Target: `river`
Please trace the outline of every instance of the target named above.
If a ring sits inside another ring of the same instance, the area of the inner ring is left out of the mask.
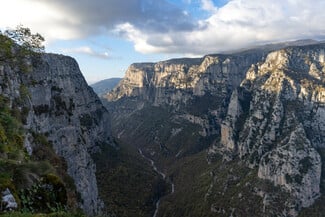
[[[175,191],[175,187],[174,183],[169,180],[168,182],[166,179],[166,174],[159,170],[156,166],[154,161],[148,157],[145,156],[140,148],[138,148],[138,151],[143,158],[148,161],[149,161],[154,171],[158,174],[167,182],[171,184],[171,193],[169,194],[173,194]],[[161,198],[158,198],[158,199],[155,205],[155,211],[153,215],[153,217],[155,217],[157,216],[160,204]]]

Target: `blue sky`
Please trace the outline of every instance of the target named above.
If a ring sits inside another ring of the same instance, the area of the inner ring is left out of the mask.
[[[34,32],[38,32],[46,38],[46,51],[73,56],[78,61],[84,76],[89,83],[112,77],[123,77],[128,66],[134,62],[153,62],[178,57],[195,57],[210,53],[215,53],[269,43],[301,39],[325,39],[325,26],[323,22],[325,18],[325,0],[308,1],[304,0],[2,0],[0,14],[0,28],[13,28],[20,24],[30,28]]]

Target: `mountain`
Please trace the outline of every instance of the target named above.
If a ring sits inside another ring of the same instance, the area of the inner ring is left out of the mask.
[[[1,208],[0,212],[12,209],[33,212],[50,212],[64,210],[74,210],[81,208],[89,217],[103,212],[103,201],[100,199],[96,175],[96,165],[92,155],[100,152],[102,147],[115,146],[112,140],[109,114],[93,91],[87,84],[80,71],[77,62],[70,57],[60,55],[29,52],[20,47],[13,44],[4,36],[0,36],[0,98],[1,102],[0,115],[0,192],[2,192]]]
[[[154,205],[155,199],[165,192],[164,181],[152,169],[134,147],[125,145],[117,139],[113,138],[111,131],[111,120],[110,115],[92,88],[88,86],[79,69],[77,62],[71,57],[56,54],[38,53],[17,45],[9,38],[0,34],[0,187],[1,199],[0,214],[6,216],[121,216],[125,215],[134,216],[148,216],[155,211]]]
[[[318,41],[319,40],[307,39],[300,39],[302,40],[297,40],[282,42],[266,44],[255,46],[248,48],[240,49],[236,51],[232,51],[224,52],[225,54],[229,54],[236,53],[249,50],[257,50],[272,51],[281,49],[292,46],[301,46],[312,45],[322,43],[324,43],[324,40]]]
[[[0,214],[6,216],[21,215],[70,216],[115,216],[123,217],[170,216],[178,217],[247,216],[321,216],[324,211],[325,180],[324,175],[325,145],[325,43],[303,40],[295,44],[271,45],[230,53],[207,55],[201,58],[189,58],[175,59],[153,63],[136,63],[131,65],[118,85],[100,99],[84,79],[75,60],[68,56],[32,52],[16,45],[5,36],[0,35],[0,183],[1,200]]]
[[[107,93],[111,90],[120,82],[121,78],[109,78],[95,83],[91,85],[90,85],[99,97]]]
[[[320,216],[324,211],[324,155],[325,93],[325,44],[318,42],[307,43],[303,42],[295,45],[270,46],[227,54],[215,54],[193,59],[187,58],[170,60],[154,63],[133,63],[128,69],[125,76],[113,90],[104,96],[108,100],[105,104],[112,116],[112,134],[128,146],[137,148],[148,158],[166,175],[165,182],[172,189],[159,198],[157,216],[252,216],[258,216]]]

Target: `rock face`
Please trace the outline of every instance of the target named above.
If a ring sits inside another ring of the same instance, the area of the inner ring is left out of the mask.
[[[9,211],[14,210],[18,208],[18,205],[14,197],[8,188],[6,188],[5,191],[2,192],[2,197],[1,204],[4,204],[5,206],[4,210]]]
[[[280,185],[295,197],[294,207],[308,207],[320,196],[321,164],[320,156],[316,149],[325,147],[323,139],[325,135],[322,126],[324,126],[324,116],[320,115],[325,111],[324,96],[325,92],[324,85],[325,74],[324,53],[325,45],[314,45],[316,46],[297,47],[285,49],[273,52],[268,55],[265,61],[256,64],[251,67],[239,88],[240,92],[247,92],[251,94],[251,100],[247,97],[245,101],[250,101],[249,109],[240,113],[229,109],[234,107],[236,111],[240,111],[240,104],[237,98],[232,97],[230,101],[226,121],[222,124],[221,141],[213,149],[223,150],[224,158],[231,159],[235,156],[247,161],[249,167],[258,167],[258,177],[269,180],[276,185]],[[289,210],[289,215],[296,215],[295,210]],[[239,94],[234,91],[233,95]]]
[[[231,93],[240,83],[245,78],[245,74],[252,64],[265,58],[266,52],[262,50],[248,51],[230,55],[208,55],[202,58],[188,59],[177,59],[154,63],[140,63],[132,64],[128,69],[125,76],[115,88],[104,97],[110,102],[108,108],[112,113],[113,121],[117,127],[115,130],[118,137],[128,131],[125,121],[130,115],[134,114],[138,111],[142,111],[147,105],[159,108],[165,108],[170,107],[169,113],[172,114],[170,121],[177,124],[182,122],[179,121],[180,117],[187,121],[200,127],[200,134],[205,137],[218,136],[220,127],[217,123],[224,117],[227,110],[226,104],[228,103]],[[194,122],[187,117],[194,116],[200,122]],[[161,140],[156,140],[156,143],[161,143]],[[139,123],[129,129],[136,127]],[[127,124],[129,127],[133,124]]]
[[[280,185],[284,187],[297,198],[300,207],[307,207],[313,204],[314,200],[320,196],[320,190],[321,160],[317,151],[313,148],[308,140],[306,140],[306,136],[301,125],[290,136],[288,143],[265,154],[261,160],[258,169],[258,177],[272,181],[276,185]]]
[[[211,55],[196,59],[178,59],[155,63],[132,64],[127,71],[125,76],[116,88],[104,97],[111,101],[115,101],[124,97],[137,97],[138,101],[140,99],[148,101],[157,106],[162,105],[170,105],[178,107],[187,103],[196,97],[200,97],[209,94],[222,99],[226,98],[229,91],[238,86],[244,77],[246,72],[251,65],[264,57],[264,52],[261,51],[257,52],[245,52],[234,55]]]
[[[0,67],[0,93],[13,101],[21,97],[24,93],[26,100],[21,105],[19,109],[26,111],[25,126],[27,132],[34,132],[41,133],[47,136],[57,154],[66,160],[68,173],[73,179],[82,201],[80,207],[90,216],[99,214],[103,206],[103,204],[99,197],[95,172],[96,172],[96,166],[90,154],[100,151],[99,145],[110,144],[110,135],[109,116],[107,111],[102,105],[99,99],[86,82],[83,77],[75,60],[66,56],[51,54],[43,54],[38,58],[25,57],[20,63],[27,69],[24,71],[19,67],[8,62],[1,62]],[[33,140],[30,134],[27,134],[25,138],[25,146],[30,155],[33,151]]]
[[[137,124],[132,127],[136,132],[146,122],[139,120],[137,112],[145,111],[144,115],[154,110],[150,108],[167,108],[169,113],[163,122],[158,118],[154,117],[151,121],[162,127],[171,127],[169,135],[164,134],[165,141],[158,136],[161,129],[146,131],[136,134],[144,137],[143,141],[150,141],[160,145],[160,151],[171,154],[172,146],[164,147],[163,141],[168,142],[182,133],[188,124],[193,124],[199,127],[191,130],[191,135],[198,131],[196,139],[202,142],[204,140],[210,142],[208,157],[210,164],[215,156],[221,154],[226,163],[235,160],[239,160],[245,163],[250,169],[256,169],[258,178],[270,181],[275,186],[280,186],[282,191],[290,194],[284,209],[270,212],[279,215],[296,216],[301,208],[311,206],[321,194],[320,190],[322,167],[322,161],[318,150],[325,148],[325,85],[325,44],[321,44],[295,46],[277,50],[256,50],[226,55],[209,55],[199,59],[180,59],[154,63],[134,64],[129,67],[125,77],[115,89],[105,96],[109,101],[108,107],[114,112],[115,123],[113,127],[121,138],[127,135],[128,126],[122,119],[128,120],[131,126],[133,119]],[[272,197],[265,197],[271,192],[257,193],[264,196],[264,210],[270,209]],[[174,143],[175,154],[182,153],[184,146]],[[178,143],[185,143],[183,134]]]

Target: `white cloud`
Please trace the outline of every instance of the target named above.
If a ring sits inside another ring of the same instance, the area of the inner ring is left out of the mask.
[[[91,48],[87,46],[83,46],[81,47],[77,47],[73,48],[63,49],[62,50],[63,53],[68,53],[83,54],[99,58],[106,59],[110,58],[109,53],[107,51],[101,52],[96,51]]]
[[[1,2],[0,17],[0,27],[5,28],[14,28],[18,25],[22,24],[25,26],[32,28],[32,32],[38,32],[45,36],[47,41],[62,39],[72,39],[77,38],[79,34],[79,30],[72,27],[78,24],[78,20],[74,18],[67,13],[62,8],[56,7],[50,7],[45,1],[25,0],[6,0]]]
[[[30,27],[33,32],[38,32],[45,36],[47,41],[60,40],[78,39],[100,34],[104,34],[111,30],[117,25],[128,22],[140,29],[144,29],[156,32],[165,32],[171,30],[188,30],[194,28],[193,22],[183,9],[178,7],[166,0],[130,0],[126,1],[116,0],[79,0],[77,1],[71,0],[1,0],[0,17],[0,28],[15,27],[20,24]]]
[[[129,23],[125,23],[123,24],[117,25],[113,32],[118,35],[124,37],[128,40],[134,42],[134,47],[136,51],[143,53],[168,53],[168,49],[165,48],[167,47],[160,46],[156,46],[149,43],[147,42],[151,39],[149,38],[154,38],[156,34],[159,37],[160,43],[166,43],[172,43],[170,39],[168,34],[159,34],[155,33],[147,34],[144,33],[133,25]]]
[[[217,11],[217,7],[215,7],[213,1],[211,0],[201,0],[201,8],[204,10],[211,12],[215,12]]]
[[[201,11],[205,11],[207,18],[199,20],[194,20],[189,11],[184,12],[184,8],[179,8],[165,0],[130,0],[127,4],[120,0],[94,0],[90,1],[84,0],[77,1],[69,0],[5,0],[1,2],[0,17],[0,27],[14,27],[21,24],[31,28],[33,32],[40,32],[48,41],[83,38],[93,35],[112,33],[122,37],[134,43],[135,50],[142,53],[167,53],[190,54],[195,55],[216,52],[263,43],[308,38],[325,37],[325,26],[323,22],[325,18],[325,0],[308,1],[304,0],[229,0],[226,5],[217,7],[212,0],[199,0],[195,1],[187,0],[182,1],[188,9],[188,4],[200,3]],[[88,54],[96,56],[98,52],[88,50]]]
[[[224,6],[217,9],[210,0],[202,0],[202,8],[213,12],[209,18],[199,21],[199,27],[191,31],[184,31],[160,33],[153,33],[133,27],[131,32],[124,28],[124,33],[129,40],[133,42],[136,50],[143,53],[154,52],[179,53],[204,54],[228,50],[265,43],[281,41],[321,37],[325,38],[325,27],[322,22],[325,18],[323,11],[325,8],[325,1],[321,0],[316,0],[312,2],[298,0],[294,1],[290,0],[231,0]],[[168,38],[168,43],[166,43],[166,38]]]

